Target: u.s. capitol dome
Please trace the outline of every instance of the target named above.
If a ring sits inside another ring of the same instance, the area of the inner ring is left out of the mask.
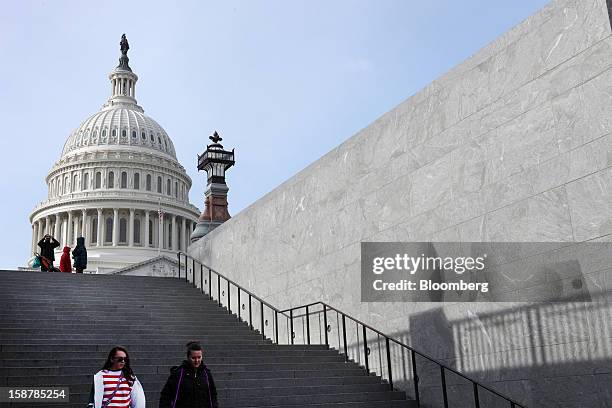
[[[137,76],[130,68],[127,53],[129,46],[124,35],[121,42],[121,55],[118,66],[110,73],[111,96],[98,112],[86,119],[68,137],[59,160],[55,163],[46,178],[48,197],[34,208],[30,216],[32,228],[32,251],[37,252],[37,242],[48,232],[62,244],[57,253],[66,245],[73,247],[78,236],[85,237],[89,260],[87,270],[106,273],[162,255],[175,256],[176,251],[185,250],[189,242],[189,236],[199,218],[199,210],[188,202],[192,183],[183,166],[178,162],[173,142],[163,128],[154,120],[146,115],[135,99]]]

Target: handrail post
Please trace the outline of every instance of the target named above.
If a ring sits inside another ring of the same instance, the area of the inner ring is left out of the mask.
[[[252,319],[252,296],[249,292],[249,325],[251,330],[253,330]]]
[[[291,345],[295,344],[294,343],[293,326],[293,309],[291,309],[290,312],[290,331]]]
[[[219,274],[217,272],[217,277],[218,277],[217,281],[218,285],[218,303],[219,307],[222,307],[221,300],[221,293],[220,282],[221,278]]]
[[[367,340],[366,333],[366,326],[364,325],[362,326],[363,330],[362,329],[363,337],[363,345],[364,349],[365,365],[366,372],[370,373],[369,372],[369,361]]]
[[[237,288],[238,292],[237,294],[238,310],[238,318],[241,322],[242,319],[241,318],[241,298],[240,294],[241,292],[241,288],[239,287]]]
[[[228,307],[228,314],[232,314],[231,307],[231,295],[230,286],[230,282],[228,279],[227,283],[227,287],[228,295],[227,293]]]
[[[342,315],[342,319],[343,335],[344,347],[345,361],[348,362],[349,360],[347,345],[346,330],[346,321],[345,317],[346,317],[343,313]]]
[[[329,343],[327,325],[328,327],[327,316],[327,307],[324,303],[323,307],[324,317],[324,323],[325,339],[325,343],[329,348]]]
[[[389,337],[385,336],[386,341],[386,345],[387,363],[388,369],[389,385],[393,388],[392,364],[391,362],[390,343]]]
[[[445,371],[444,366],[440,365],[441,375],[441,379],[443,395],[444,408],[448,408],[448,400],[446,384]]]
[[[264,306],[262,301],[260,301],[260,312],[261,330],[262,337],[265,341],[265,337],[264,320],[264,311],[263,306]]]
[[[474,394],[474,396],[475,408],[480,408],[479,398],[478,389],[478,384],[475,382],[473,382]]]
[[[413,379],[415,395],[415,400],[418,408],[420,407],[420,399],[418,385],[419,379],[417,374],[416,355],[415,351],[411,350],[412,367],[413,375]]]
[[[279,337],[278,320],[278,312],[279,311],[275,310],[275,336],[276,344],[279,344]]]
[[[195,272],[195,259],[192,259],[192,276]],[[186,282],[188,282],[188,278],[187,269],[186,272]],[[194,281],[195,284],[195,279],[193,279]]]
[[[310,345],[310,336],[309,311],[309,306],[306,306],[306,320],[307,338],[307,344]]]
[[[209,296],[210,300],[213,300],[212,293],[212,272],[210,268],[208,268],[209,276],[208,280],[209,290]]]
[[[200,264],[200,285],[202,293],[204,293],[203,278],[203,266],[204,265]]]
[[[178,278],[180,278],[181,262],[181,252],[179,252],[177,253],[178,259]]]

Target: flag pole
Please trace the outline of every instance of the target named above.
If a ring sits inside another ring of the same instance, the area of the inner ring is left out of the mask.
[[[163,212],[161,208],[161,198],[158,198],[158,232],[159,230],[158,237],[158,257],[159,255],[160,257],[163,232]]]

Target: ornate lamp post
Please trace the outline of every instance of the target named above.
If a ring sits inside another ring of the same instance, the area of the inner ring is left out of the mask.
[[[219,143],[222,139],[215,130],[213,135],[209,137],[213,143],[207,146],[207,150],[202,155],[198,155],[198,171],[203,170],[207,172],[207,188],[205,194],[205,208],[197,223],[196,227],[192,233],[190,239],[192,243],[203,237],[219,225],[231,218],[228,211],[227,194],[229,190],[225,180],[225,174],[227,170],[235,164],[234,155],[234,148],[231,152],[224,150],[223,146]]]

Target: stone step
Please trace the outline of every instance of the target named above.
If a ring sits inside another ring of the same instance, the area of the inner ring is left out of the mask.
[[[217,348],[204,347],[204,354],[207,361],[210,358],[231,358],[235,357],[244,358],[249,358],[255,355],[262,358],[280,359],[286,357],[299,358],[335,357],[345,358],[333,350],[290,350],[278,349],[268,350],[244,348],[244,350],[237,349]],[[49,359],[54,359],[61,361],[68,359],[94,359],[99,362],[106,359],[108,351],[67,351],[44,352],[36,357],[48,356]],[[178,362],[185,358],[185,354],[181,347],[174,350],[162,351],[155,350],[137,351],[129,350],[132,360],[136,361],[142,358],[171,358]],[[27,360],[32,358],[32,352],[26,351],[0,351],[0,365],[3,360]]]
[[[300,404],[294,405],[285,404],[281,405],[266,406],[266,408],[415,408],[417,404],[412,401],[392,400],[385,401],[346,402],[330,403],[325,403],[321,404],[315,403],[311,404],[303,400]],[[54,404],[40,403],[36,403],[35,408],[83,408],[85,402],[72,402],[68,403],[60,403]],[[5,408],[23,408],[23,404],[11,404]],[[257,408],[262,406],[256,405],[249,405],[240,408]],[[152,406],[156,406],[158,401],[154,400]],[[147,405],[149,405],[150,401],[147,401]],[[225,407],[228,405],[220,405]]]
[[[381,383],[375,379],[376,382],[362,383],[352,383],[348,384],[336,383],[333,381],[342,377],[332,377],[330,378],[325,378],[326,382],[321,381],[313,382],[300,381],[309,379],[283,379],[282,384],[278,384],[278,380],[275,380],[276,384],[268,384],[265,382],[270,380],[245,380],[241,383],[250,383],[249,386],[241,386],[240,383],[225,380],[215,381],[218,391],[219,396],[227,398],[237,394],[244,396],[257,396],[261,397],[272,393],[275,395],[285,395],[289,394],[302,395],[310,395],[316,388],[317,392],[325,393],[342,392],[357,392],[364,391],[368,392],[383,391],[391,390],[388,384]],[[158,382],[150,383],[142,382],[142,386],[146,392],[160,392],[165,384],[165,382]],[[70,385],[70,393],[89,393],[91,388],[91,384],[86,384]]]
[[[206,319],[208,321],[228,322],[228,315],[234,321],[239,321],[237,316],[227,313],[223,313],[219,315],[209,315],[197,314],[195,317],[191,316],[186,316],[182,314],[174,315],[148,314],[142,313],[138,317],[147,318],[146,322],[158,323],[162,323],[166,322],[171,323],[175,322],[184,324],[190,322]],[[70,321],[75,322],[75,320],[79,321],[79,317],[81,317],[80,321],[90,321],[108,324],[112,322],[117,322],[116,315],[102,315],[94,311],[90,312],[77,314],[56,314],[44,317],[44,321],[56,321],[61,322]],[[34,315],[16,317],[15,314],[4,314],[0,313],[0,322],[5,323],[30,323],[42,320]],[[242,315],[242,321],[248,321],[248,316]],[[259,322],[259,318],[252,317],[254,323]],[[282,322],[279,318],[279,324]]]
[[[365,371],[356,366],[352,366],[344,368],[333,363],[325,364],[313,364],[296,364],[291,367],[282,367],[288,369],[279,369],[273,366],[262,367],[267,369],[258,369],[252,366],[250,370],[241,369],[235,365],[222,365],[210,367],[214,374],[215,378],[224,379],[246,379],[269,378],[307,378],[315,376],[329,376],[329,377],[354,375],[359,376],[366,376]],[[54,367],[40,367],[0,368],[0,377],[4,377],[8,378],[13,377],[32,376],[34,370],[37,377],[50,376],[58,376],[65,372],[67,368],[62,366],[56,366]],[[140,366],[136,374],[139,378],[142,374],[156,374],[167,377],[169,373],[170,367],[166,366]],[[85,375],[94,373],[101,368],[97,365],[95,366],[76,366],[70,367],[70,372],[74,375],[80,374]]]
[[[58,320],[37,322],[35,319],[30,321],[14,322],[7,323],[4,320],[0,332],[4,331],[37,329],[46,330],[50,329],[67,330],[115,330],[117,327],[117,321],[105,321],[88,323],[79,323],[72,320]],[[176,331],[205,328],[203,329],[243,328],[249,328],[248,323],[239,321],[212,320],[201,319],[187,324],[172,324],[172,321],[164,322],[155,321],[141,322],[133,322],[121,325],[122,329],[127,330],[170,330],[170,327]]]
[[[223,389],[236,387],[243,388],[251,388],[274,387],[278,386],[281,381],[284,386],[338,385],[371,384],[378,384],[382,382],[379,376],[355,375],[329,377],[325,376],[315,377],[310,378],[306,377],[297,378],[293,377],[278,378],[245,378],[241,379],[233,378],[229,379],[225,378],[220,378],[213,372],[215,382],[219,389]],[[0,386],[21,386],[21,387],[38,385],[45,386],[52,384],[58,386],[79,387],[88,391],[92,382],[93,374],[98,371],[100,367],[97,367],[89,373],[77,375],[73,374],[69,375],[60,375],[40,376],[34,377],[30,375],[24,376],[15,376],[0,378],[1,381]],[[169,371],[162,374],[150,374],[142,373],[137,375],[145,388],[150,384],[165,384],[169,375]]]
[[[53,352],[71,350],[71,351],[100,352],[108,353],[116,344],[110,342],[86,344],[76,344],[69,347],[62,343],[53,343],[48,341],[42,344],[34,344],[28,341],[24,341],[16,344],[0,344],[0,352]],[[222,351],[233,352],[247,351],[253,353],[258,353],[262,351],[301,351],[306,352],[312,350],[329,350],[325,345],[278,345],[267,341],[255,344],[251,343],[238,344],[218,343],[214,344],[206,343],[202,344],[206,352],[218,352]],[[150,352],[152,348],[150,342],[141,342],[124,343],[123,345],[129,352]],[[185,343],[176,341],[171,343],[156,343],[154,347],[156,351],[183,351]]]
[[[247,365],[256,364],[268,365],[271,364],[312,363],[345,362],[344,358],[339,355],[311,356],[295,357],[297,356],[287,356],[283,357],[277,356],[264,357],[258,356],[240,355],[221,357],[206,355],[205,360],[206,364],[210,365],[229,364],[243,364]],[[4,359],[0,360],[0,368],[21,367],[25,365],[32,367],[65,366],[94,366],[101,365],[105,360],[105,358],[68,358],[62,359],[52,356],[55,358],[31,358],[26,360],[18,359]],[[176,365],[181,361],[179,356],[174,356],[170,357],[152,357],[139,358],[131,357],[131,364],[134,368],[142,365],[154,365],[171,366]]]
[[[175,335],[198,335],[198,337],[205,334],[218,336],[223,335],[236,335],[247,336],[256,334],[246,326],[235,324],[236,325],[220,326],[212,326],[204,324],[200,327],[193,327],[182,330],[168,326],[149,325],[147,328],[135,328],[128,326],[120,326],[122,331],[132,336],[141,335],[149,336],[153,334],[163,337]],[[63,327],[25,328],[5,328],[0,329],[0,339],[17,338],[28,338],[33,335],[52,336],[66,336],[70,335],[74,338],[79,338],[78,336],[104,336],[118,328],[115,324],[115,327],[90,327],[86,335],[83,335],[83,328],[79,327],[73,327],[67,328]]]

